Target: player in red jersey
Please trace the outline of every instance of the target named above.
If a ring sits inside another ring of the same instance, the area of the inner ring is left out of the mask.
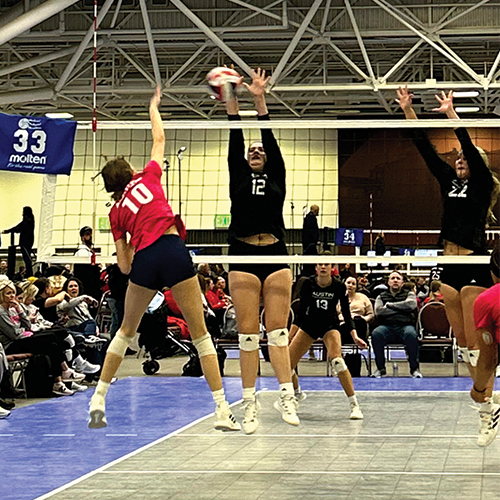
[[[474,304],[474,321],[476,329],[476,343],[475,348],[479,352],[476,368],[472,375],[474,384],[471,393],[472,399],[479,404],[480,426],[478,441],[478,446],[486,446],[492,443],[496,436],[500,425],[500,394],[493,392],[495,373],[498,362],[498,347],[500,343],[500,277],[499,266],[500,246],[498,242],[491,255],[490,268],[493,280],[496,284],[482,292],[477,298]]]
[[[101,376],[90,403],[89,428],[101,428],[107,425],[105,414],[105,398],[111,381],[119,367],[126,351],[136,334],[141,318],[156,292],[165,287],[169,287],[188,325],[195,346],[198,352],[204,375],[212,391],[216,407],[214,428],[222,430],[239,430],[240,426],[236,421],[225,398],[215,347],[205,325],[201,293],[190,256],[184,244],[185,228],[179,216],[175,216],[165,197],[161,183],[161,179],[165,145],[164,128],[158,108],[161,96],[159,86],[151,101],[149,110],[152,128],[153,142],[150,161],[142,172],[138,173],[121,157],[107,162],[101,172],[107,192],[112,192],[115,203],[110,212],[111,229],[115,242],[118,267],[125,274],[131,274],[125,301],[124,319],[121,326],[108,348]]]

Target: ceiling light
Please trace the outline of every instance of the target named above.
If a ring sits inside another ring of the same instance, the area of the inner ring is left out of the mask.
[[[239,115],[242,116],[254,116],[258,115],[258,112],[255,110],[239,110]]]
[[[48,118],[55,119],[69,119],[74,117],[74,115],[70,113],[66,112],[49,112],[51,113],[47,113],[44,115]]]
[[[455,110],[458,113],[467,113],[476,112],[480,111],[480,107],[476,106],[469,106],[467,107],[456,107]]]
[[[457,91],[453,93],[453,97],[462,98],[472,97],[476,97],[479,95],[479,91],[475,90],[473,91]]]

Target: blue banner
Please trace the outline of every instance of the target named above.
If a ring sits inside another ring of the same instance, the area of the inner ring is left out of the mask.
[[[352,246],[361,247],[363,244],[364,229],[359,229],[337,228],[335,236],[335,245],[340,246]]]
[[[73,148],[77,122],[60,119],[51,119],[43,117],[27,117],[15,115],[8,115],[0,113],[0,170],[46,174],[70,174],[74,159]]]

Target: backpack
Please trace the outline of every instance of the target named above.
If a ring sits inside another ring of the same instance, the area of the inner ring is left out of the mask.
[[[360,353],[349,353],[344,355],[344,359],[347,366],[352,377],[361,377],[361,372],[362,358]]]
[[[30,358],[25,371],[25,377],[27,397],[30,398],[43,398],[50,397],[52,394],[54,380],[52,372],[50,358],[44,354],[36,354]]]
[[[200,360],[198,355],[193,353],[183,367],[182,372],[182,376],[186,376],[199,377],[203,376]],[[216,349],[220,372],[221,376],[224,376],[224,366],[225,360],[227,356],[226,352],[221,347],[217,346]]]

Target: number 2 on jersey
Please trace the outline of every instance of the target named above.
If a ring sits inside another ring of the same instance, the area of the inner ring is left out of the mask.
[[[134,186],[130,192],[130,195],[141,205],[145,205],[153,200],[153,194],[144,184],[140,183]],[[138,214],[139,208],[129,197],[125,197],[122,203],[123,206],[129,208],[134,214]]]

